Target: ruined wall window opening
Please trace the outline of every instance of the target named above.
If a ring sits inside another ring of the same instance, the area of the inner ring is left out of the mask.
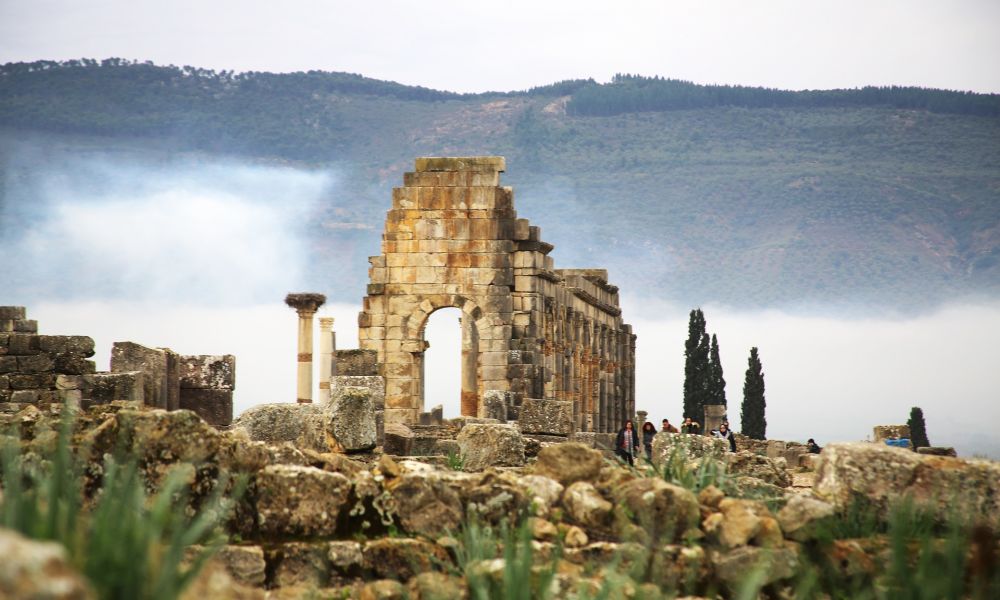
[[[442,405],[444,418],[453,418],[459,416],[477,416],[477,384],[478,338],[474,321],[457,308],[446,307],[434,311],[427,319],[424,329],[423,338],[429,345],[424,354],[421,391],[422,411],[429,411],[436,405]]]

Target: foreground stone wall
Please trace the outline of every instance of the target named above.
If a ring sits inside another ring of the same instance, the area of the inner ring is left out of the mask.
[[[612,432],[634,411],[634,333],[622,320],[616,286],[609,285],[606,271],[599,269],[556,270],[549,254],[554,247],[541,239],[541,229],[516,216],[512,189],[498,184],[505,165],[503,157],[471,157],[463,158],[418,158],[414,172],[404,174],[404,185],[393,190],[392,208],[387,215],[381,255],[370,258],[370,282],[359,319],[360,349],[376,352],[379,373],[386,378],[385,422],[417,423],[423,407],[424,328],[429,315],[440,308],[455,307],[463,311],[462,415],[485,416],[483,401],[487,391],[509,392],[508,418],[515,419],[525,398],[572,403],[571,430]]]

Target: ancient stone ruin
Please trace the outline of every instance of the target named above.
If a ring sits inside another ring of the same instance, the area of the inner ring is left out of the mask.
[[[542,240],[540,228],[516,216],[512,189],[500,185],[499,177],[505,166],[503,157],[469,157],[461,158],[417,158],[415,170],[404,175],[404,186],[395,188],[386,220],[381,254],[370,258],[370,282],[359,319],[360,350],[369,354],[368,369],[351,374],[385,377],[385,423],[418,423],[425,404],[423,380],[426,321],[434,311],[451,306],[462,310],[462,416],[519,420],[524,432],[566,435],[575,432],[611,432],[635,412],[634,364],[635,336],[622,319],[617,287],[610,285],[604,269],[556,269],[551,255],[554,246]],[[338,365],[349,358],[341,352],[337,353]]]
[[[37,407],[66,404],[84,408],[118,401],[168,410],[188,409],[195,412],[211,425],[224,426],[231,424],[233,413],[233,392],[235,388],[235,357],[231,355],[181,355],[167,348],[150,348],[131,342],[113,343],[109,372],[97,372],[95,362],[88,359],[94,355],[94,340],[87,335],[39,335],[37,321],[28,319],[25,306],[0,306],[0,412],[15,412],[29,405]]]

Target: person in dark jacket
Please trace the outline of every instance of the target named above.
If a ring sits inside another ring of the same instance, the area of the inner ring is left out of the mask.
[[[815,439],[810,438],[806,444],[807,448],[810,453],[819,454],[822,449],[814,440]]]
[[[729,445],[730,452],[736,452],[736,444],[734,435],[729,429],[727,424],[723,422],[718,431],[713,431],[714,437],[727,440]]]
[[[618,433],[616,440],[616,452],[618,456],[629,463],[629,465],[634,466],[634,456],[638,453],[639,441],[638,435],[631,420],[627,420],[622,428]]]
[[[694,434],[700,434],[701,431],[699,423],[693,420],[691,417],[687,417],[683,422],[681,429],[681,433]]]
[[[652,460],[652,441],[657,432],[655,426],[647,420],[642,427],[642,437],[643,447],[646,453],[647,459]]]

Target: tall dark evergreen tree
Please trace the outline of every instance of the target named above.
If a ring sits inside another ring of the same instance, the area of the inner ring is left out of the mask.
[[[708,388],[707,384],[709,372],[709,339],[706,331],[706,323],[702,309],[695,309],[690,312],[689,319],[689,335],[685,345],[685,372],[683,405],[683,414],[685,418],[690,417],[700,423],[703,418],[703,407],[706,402]]]
[[[912,407],[909,419],[907,423],[910,429],[910,435],[911,443],[914,449],[922,447],[929,447],[930,445],[926,431],[924,416],[920,407]]]
[[[709,360],[709,391],[707,404],[720,405],[727,405],[725,389],[726,384],[719,355],[719,349],[716,335],[712,333]]]
[[[743,401],[741,409],[741,433],[755,439],[766,439],[765,396],[765,386],[761,363],[759,359],[757,347],[753,347],[750,352],[743,390]]]

